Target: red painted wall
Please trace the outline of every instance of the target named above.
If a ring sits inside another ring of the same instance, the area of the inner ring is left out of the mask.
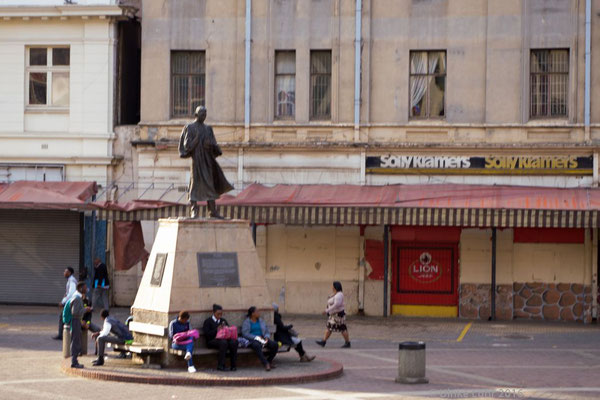
[[[585,237],[585,233],[584,229],[574,228],[514,228],[514,243],[577,243],[579,244],[584,243]]]
[[[370,265],[372,269],[371,273],[368,275],[368,279],[375,280],[384,280],[384,248],[383,241],[371,240],[365,240],[365,259]]]

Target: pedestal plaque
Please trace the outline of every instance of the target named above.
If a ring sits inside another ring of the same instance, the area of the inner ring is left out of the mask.
[[[197,253],[197,259],[199,282],[199,287],[240,287],[237,253],[233,252],[224,253],[214,252],[209,253]]]

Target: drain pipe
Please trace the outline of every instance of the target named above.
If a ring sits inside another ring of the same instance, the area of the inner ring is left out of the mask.
[[[496,261],[497,239],[497,232],[496,227],[492,227],[492,242],[491,265],[491,284],[490,315],[489,319],[492,321],[496,320],[496,266]]]
[[[354,92],[355,90],[354,99],[354,141],[357,142],[360,140],[360,94],[361,72],[361,44],[362,22],[362,0],[356,0],[355,15],[355,85]]]
[[[584,113],[585,135],[585,140],[591,140],[590,127],[590,119],[591,97],[590,93],[591,79],[591,61],[590,57],[591,49],[591,0],[586,0],[585,21],[585,72]]]
[[[244,129],[244,141],[248,143],[250,132],[250,101],[251,97],[250,92],[250,80],[251,48],[251,34],[252,12],[252,0],[246,0],[245,25],[245,94],[244,101],[245,99]]]
[[[389,261],[389,225],[384,225],[383,239],[384,257],[384,268],[383,291],[383,316],[386,317],[388,316],[388,289]]]

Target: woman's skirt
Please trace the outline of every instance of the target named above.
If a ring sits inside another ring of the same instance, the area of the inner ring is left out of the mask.
[[[327,329],[331,331],[338,332],[343,332],[347,330],[347,328],[345,322],[345,313],[343,312],[339,312],[341,313],[336,313],[332,315],[329,315],[327,322]]]

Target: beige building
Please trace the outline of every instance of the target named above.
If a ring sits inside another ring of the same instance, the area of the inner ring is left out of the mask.
[[[203,104],[224,153],[219,162],[238,193],[252,184],[335,185],[408,185],[405,190],[438,184],[497,185],[584,189],[597,186],[600,103],[593,100],[600,91],[600,70],[594,67],[600,54],[599,0],[416,1],[404,0],[183,0],[159,2],[143,0],[142,29],[141,122],[133,134],[131,164],[122,167],[132,185],[117,182],[120,191],[126,188],[129,197],[184,202],[190,161],[178,157],[177,144],[183,124],[191,120],[195,105]],[[273,299],[287,312],[320,313],[333,280],[343,281],[349,311],[369,314],[448,315],[487,319],[490,314],[491,263],[496,263],[496,318],[592,319],[597,291],[597,223],[573,223],[568,217],[556,233],[543,223],[511,223],[496,232],[495,219],[476,225],[465,220],[451,233],[418,225],[434,225],[418,218],[400,223],[287,223],[258,221],[257,241]],[[117,301],[131,302],[140,274],[139,269],[118,273]],[[368,254],[386,249],[385,275],[376,274]],[[575,206],[542,201],[522,209],[573,210]],[[143,222],[148,249],[153,241],[156,223]],[[443,285],[428,291],[423,288],[433,280]],[[454,279],[439,275],[448,264]],[[403,282],[414,277],[416,288]],[[339,198],[338,206],[348,205],[347,199]],[[466,208],[477,207],[474,201],[466,201]],[[406,269],[421,275],[404,276]]]

